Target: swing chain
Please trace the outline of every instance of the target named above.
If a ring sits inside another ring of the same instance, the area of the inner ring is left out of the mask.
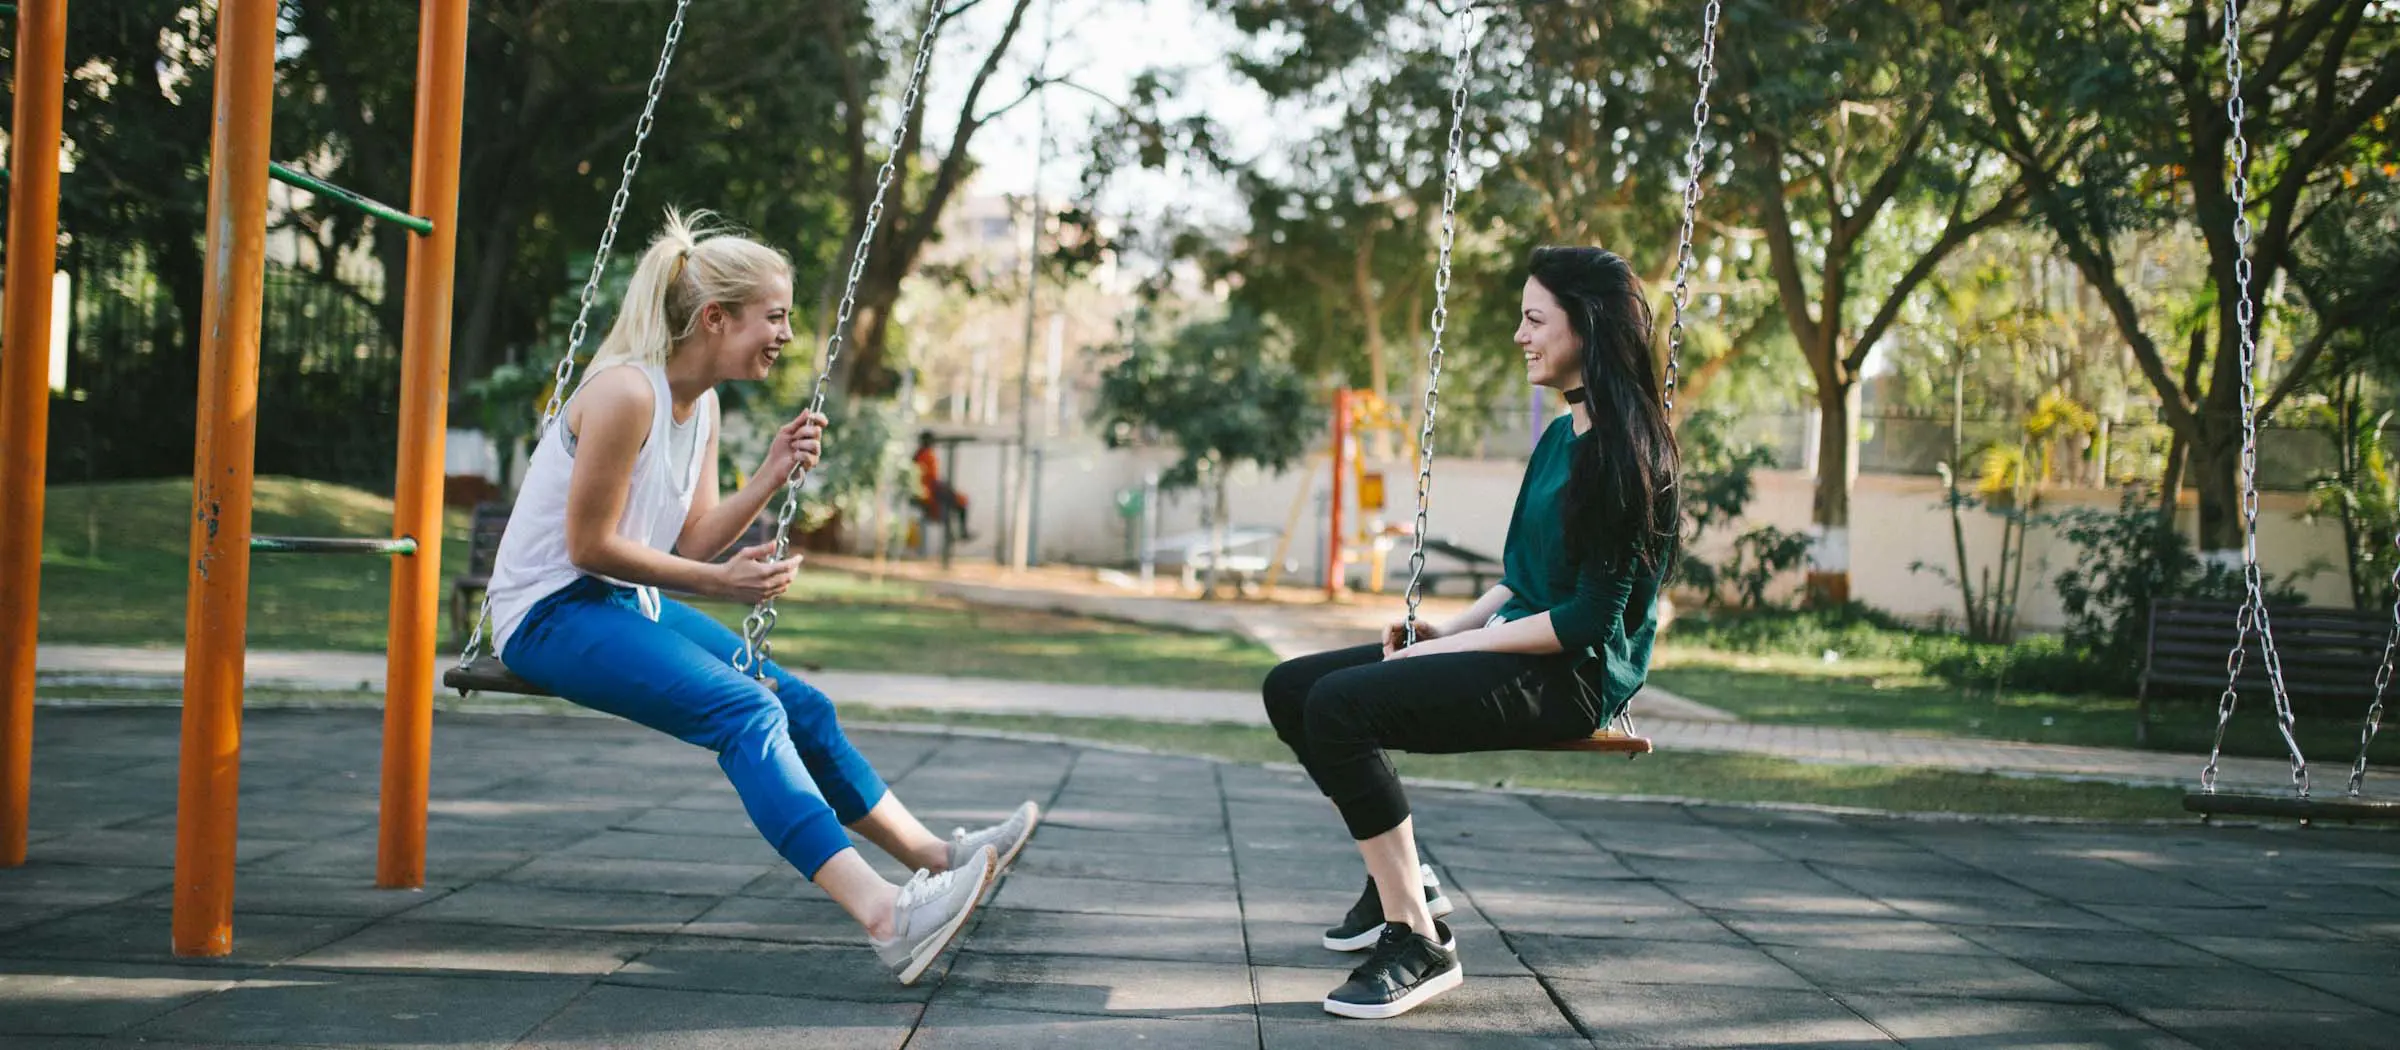
[[[1716,34],[1721,15],[1720,0],[1708,0],[1704,7],[1703,36],[1697,67],[1698,92],[1693,109],[1693,132],[1684,158],[1686,174],[1682,190],[1682,214],[1672,302],[1674,317],[1668,333],[1668,352],[1662,388],[1663,407],[1671,418],[1680,377],[1680,360],[1685,328],[1685,317],[1690,297],[1689,276],[1696,260],[1693,245],[1697,210],[1702,194],[1700,183],[1703,154],[1707,144],[1706,129],[1710,109],[1709,94],[1717,72],[1715,64]]]
[[[1463,152],[1463,117],[1468,98],[1475,27],[1474,8],[1466,8],[1461,41],[1454,61],[1451,97],[1452,117],[1448,131],[1439,246],[1435,279],[1435,303],[1430,316],[1431,334],[1418,449],[1417,498],[1409,563],[1411,574],[1406,592],[1405,645],[1415,645],[1425,564],[1425,538],[1428,527],[1439,383],[1445,354],[1443,340],[1448,314],[1446,299],[1451,279],[1451,264],[1456,225],[1456,209]]]
[[[2233,234],[2237,252],[2234,269],[2235,314],[2241,372],[2241,403],[2243,442],[2240,456],[2244,602],[2236,617],[2237,640],[2227,660],[2228,682],[2220,698],[2218,720],[2209,760],[2202,773],[2202,790],[2213,794],[2224,736],[2238,699],[2238,681],[2252,627],[2257,631],[2279,731],[2292,759],[2291,779],[2297,797],[2309,797],[2308,767],[2295,737],[2294,717],[2283,679],[2279,653],[2275,646],[2258,555],[2257,416],[2255,309],[2251,294],[2253,268],[2249,253],[2253,230],[2247,214],[2250,189],[2248,175],[2238,0],[2224,0],[2224,44],[2229,91],[2226,111],[2231,127],[2232,176],[2228,192],[2234,206]]]
[[[942,0],[932,0],[928,7],[926,23],[918,39],[916,56],[899,108],[899,117],[891,131],[888,152],[877,174],[874,195],[863,216],[842,296],[832,323],[807,412],[822,413],[829,397],[829,380],[840,357],[856,304],[856,297],[884,211],[887,190],[896,177],[897,161],[906,141],[911,116],[918,104],[923,82],[945,13]],[[772,596],[759,602],[743,621],[743,647],[732,655],[734,669],[765,679],[765,667],[771,656],[770,634],[779,618]],[[796,459],[786,476],[774,531],[772,560],[781,561],[787,553],[790,529],[797,515],[799,497],[810,472]]]
[[[620,165],[620,179],[611,200],[610,209],[580,297],[578,313],[570,329],[563,354],[553,369],[554,381],[536,432],[537,440],[546,435],[559,416],[576,368],[576,354],[588,333],[589,319],[613,244],[630,197],[630,187],[643,156],[642,148],[655,123],[655,114],[685,22],[690,0],[678,0],[647,89],[644,105],[635,127],[633,144]],[[476,621],[457,666],[463,670],[472,664],[480,649],[490,621],[490,596],[486,591]]]
[[[2361,729],[2360,748],[2352,769],[2348,784],[2348,794],[2354,798],[2360,795],[2367,770],[2369,747],[2379,730],[2387,693],[2394,675],[2396,650],[2400,650],[2400,559],[2396,559],[2391,581],[2396,593],[2393,605],[2394,628],[2389,635],[2375,679],[2375,692]],[[2400,553],[2400,536],[2395,536],[2395,553]]]

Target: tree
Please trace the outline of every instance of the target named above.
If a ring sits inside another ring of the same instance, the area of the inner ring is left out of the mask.
[[[2394,159],[2392,112],[2400,93],[2400,16],[2378,0],[2297,0],[2251,11],[2243,32],[2241,105],[2245,113],[2252,233],[2247,249],[2236,240],[2229,163],[2232,141],[2219,6],[2206,0],[2182,4],[2181,18],[2156,17],[2148,7],[2105,2],[1977,3],[1949,0],[1943,5],[1964,54],[1974,55],[1981,92],[1975,136],[2003,153],[2024,173],[2035,215],[2101,296],[2189,460],[2200,503],[2199,545],[2214,552],[2236,549],[2243,526],[2237,500],[2243,375],[2237,310],[2265,313],[2280,282],[2294,281],[2304,303],[2318,303],[2317,276],[2293,265],[2295,242],[2331,204],[2351,194],[2358,175]],[[2195,227],[2207,249],[2208,315],[2183,346],[2136,302],[2150,261],[2122,250],[2132,233]],[[2327,314],[2275,370],[2280,377],[2259,395],[2262,416],[2295,392],[2349,319]],[[2236,293],[2236,265],[2246,254],[2251,268],[2247,304]],[[2009,43],[2038,39],[2038,49]]]
[[[1722,113],[1739,151],[1734,177],[1763,235],[1783,318],[1811,368],[1820,420],[1811,579],[1812,599],[1837,605],[1848,600],[1850,480],[1856,425],[1851,400],[1867,356],[1892,329],[1913,294],[1947,257],[1981,233],[2010,221],[2024,202],[2023,186],[1990,149],[1957,133],[1956,112],[1971,81],[1937,30],[1940,12],[1930,4],[1910,2],[1812,2],[1795,5],[1736,4],[1727,12]]]
[[[2307,276],[2300,285],[2313,291],[2309,311],[2318,318],[2345,318],[2351,320],[2330,333],[2316,384],[2321,402],[2305,405],[2307,419],[2331,435],[2337,458],[2333,469],[2312,480],[2311,515],[2331,515],[2341,524],[2353,607],[2365,612],[2389,607],[2395,598],[2391,581],[2395,570],[2395,539],[2400,537],[2400,477],[2385,435],[2394,414],[2392,389],[2400,379],[2400,177],[2377,173],[2362,182],[2360,192],[2330,206],[2322,219],[2304,234],[2292,266]]]
[[[1007,0],[1007,12],[994,41],[982,47],[942,151],[937,157],[924,157],[926,92],[917,96],[895,164],[895,172],[867,266],[858,287],[851,348],[835,372],[836,385],[858,395],[881,395],[892,390],[898,374],[885,363],[891,311],[902,284],[938,231],[944,210],[973,169],[971,141],[986,125],[1064,79],[1035,72],[1009,100],[986,109],[985,96],[1023,27],[1034,0]],[[845,9],[828,13],[822,26],[832,44],[843,113],[839,151],[845,174],[844,191],[854,244],[872,200],[885,146],[870,135],[867,114],[874,100],[876,55],[892,56],[903,70],[913,55],[917,31],[907,32],[904,51],[900,39],[878,39],[862,17]],[[945,13],[954,30],[961,16],[985,0],[966,0]],[[828,273],[826,293],[834,296],[839,274]],[[919,164],[931,164],[931,171],[919,172]]]
[[[1112,352],[1123,354],[1100,380],[1097,417],[1105,440],[1114,448],[1154,438],[1174,444],[1180,458],[1160,476],[1161,487],[1171,489],[1208,485],[1214,538],[1205,594],[1213,597],[1229,510],[1228,488],[1232,471],[1246,462],[1271,471],[1284,471],[1305,454],[1316,432],[1310,385],[1290,363],[1289,340],[1252,313],[1234,312],[1222,318],[1185,323],[1162,341],[1150,336],[1147,316],[1133,323],[1134,335]]]
[[[507,359],[548,359],[548,305],[596,243],[663,39],[674,0],[494,0],[476,4],[468,42],[452,378],[461,389]],[[728,0],[691,7],[631,202],[620,250],[637,250],[666,203],[712,207],[776,244],[793,245],[803,276],[829,272],[840,246],[842,200],[825,173],[834,168],[843,100],[820,80],[790,71],[832,65],[826,33],[775,0]],[[197,346],[214,28],[204,7],[170,0],[127,0],[80,13],[69,40],[66,127],[76,167],[62,182],[61,228],[78,237],[106,236],[138,243],[181,315],[183,338],[171,349],[188,359]],[[272,149],[278,158],[381,201],[407,204],[416,69],[395,41],[414,41],[418,13],[408,5],[285,0]],[[389,338],[398,337],[407,232],[320,200],[302,199],[283,229],[315,247],[300,263],[318,278],[374,305]],[[363,253],[381,263],[383,287],[361,286],[334,274],[335,261]],[[809,11],[819,19],[864,6],[859,0],[819,0]]]

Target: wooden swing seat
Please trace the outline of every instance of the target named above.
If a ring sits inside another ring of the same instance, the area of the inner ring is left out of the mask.
[[[2299,820],[2305,823],[2320,820],[2360,821],[2400,821],[2400,799],[2341,795],[2324,798],[2304,798],[2291,795],[2219,792],[2190,792],[2183,797],[2183,808],[2204,817],[2223,816],[2249,816]]]
[[[1585,752],[1623,754],[1629,758],[1654,752],[1653,743],[1648,738],[1603,727],[1584,738],[1535,747],[1527,750]]]
[[[487,655],[478,658],[464,668],[452,668],[443,675],[443,684],[463,694],[471,692],[490,692],[545,697],[556,695],[519,677],[496,657]]]

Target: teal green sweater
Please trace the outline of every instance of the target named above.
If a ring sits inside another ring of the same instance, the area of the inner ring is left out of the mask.
[[[1552,629],[1565,649],[1604,663],[1604,674],[1592,676],[1603,694],[1600,715],[1607,719],[1623,708],[1645,682],[1657,626],[1653,616],[1659,578],[1632,566],[1612,575],[1589,561],[1579,571],[1568,556],[1565,512],[1575,436],[1572,414],[1561,416],[1544,431],[1531,456],[1506,535],[1502,582],[1514,595],[1498,612],[1502,619],[1512,621],[1549,611]]]

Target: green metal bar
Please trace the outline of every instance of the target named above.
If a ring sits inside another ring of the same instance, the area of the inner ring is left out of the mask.
[[[386,539],[297,537],[252,535],[249,548],[256,553],[413,555],[417,552],[417,541],[413,538]]]
[[[374,217],[399,224],[421,235],[429,235],[434,227],[430,220],[418,217],[277,163],[269,163],[270,177],[292,186],[325,196]]]

